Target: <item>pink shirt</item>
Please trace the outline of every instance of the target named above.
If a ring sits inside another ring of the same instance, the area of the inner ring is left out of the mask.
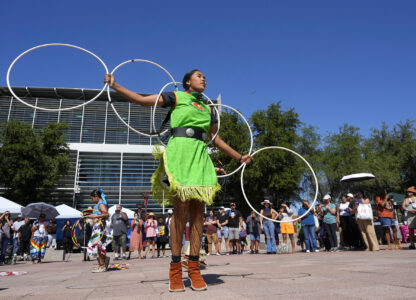
[[[146,237],[156,237],[157,220],[152,220],[148,219],[145,224],[145,227]]]

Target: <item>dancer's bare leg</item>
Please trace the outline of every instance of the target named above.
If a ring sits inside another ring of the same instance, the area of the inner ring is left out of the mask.
[[[178,198],[174,198],[174,212],[171,225],[171,230],[172,256],[181,256],[182,242],[187,218],[189,210],[189,201],[183,202]]]
[[[190,256],[199,256],[201,246],[203,231],[203,211],[204,203],[200,201],[196,200],[191,200],[190,203]]]

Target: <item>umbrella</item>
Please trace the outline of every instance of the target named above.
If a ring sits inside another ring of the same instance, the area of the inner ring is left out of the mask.
[[[59,215],[59,213],[55,207],[53,205],[42,202],[37,202],[39,203],[32,203],[21,209],[22,213],[25,217],[34,218],[38,218],[42,213],[44,214],[46,219],[50,219],[54,218]]]
[[[339,181],[344,183],[347,182],[356,182],[363,181],[371,179],[374,179],[375,177],[373,174],[369,173],[355,173],[357,174],[352,174],[341,177],[343,178]]]

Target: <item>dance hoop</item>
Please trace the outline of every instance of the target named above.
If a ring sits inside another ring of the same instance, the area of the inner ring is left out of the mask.
[[[84,219],[84,227],[86,224],[85,220],[86,218],[87,217],[82,217],[76,221],[73,225],[71,229],[71,238],[75,246],[80,247],[81,247],[76,237],[75,232],[76,226],[78,221],[78,224],[81,219]],[[105,228],[103,223],[101,219],[100,220],[100,224],[102,232],[100,236],[100,240],[101,240],[104,234]],[[81,248],[87,248],[85,245]],[[96,210],[94,209],[94,211],[98,211]]]
[[[249,150],[248,155],[251,155],[252,150],[253,146],[253,136],[251,128],[248,122],[241,112],[240,112],[236,109],[230,106],[223,104],[208,104],[211,106],[222,106],[227,108],[233,111],[239,115],[243,119],[247,126],[249,130],[250,134],[250,146]],[[217,178],[224,178],[232,175],[240,170],[243,166],[243,164],[239,164],[241,165],[232,172],[224,175],[217,175]]]
[[[51,43],[49,44],[44,44],[36,46],[25,51],[18,56],[14,60],[9,67],[7,72],[6,79],[7,85],[10,92],[14,97],[22,103],[34,109],[53,112],[66,111],[75,109],[80,108],[92,102],[98,98],[105,90],[107,83],[104,86],[96,96],[89,100],[81,104],[72,107],[62,108],[52,109],[54,108],[44,108],[29,104],[17,96],[14,92],[10,84],[10,73],[12,69],[16,62],[29,52],[42,48],[52,46],[61,46],[73,48],[80,50],[89,54],[96,58],[103,66],[107,74],[109,72],[107,67],[105,63],[96,55],[90,51],[80,47],[73,45],[69,44],[57,43]]]
[[[132,59],[121,63],[112,70],[111,72],[112,76],[118,69],[126,64],[134,62],[142,62],[151,64],[159,68],[163,71],[169,76],[172,81],[171,84],[174,84],[177,91],[177,86],[175,81],[171,74],[163,67],[160,65],[154,62],[149,60],[139,59]],[[107,87],[107,94],[110,105],[116,115],[120,120],[123,124],[133,131],[140,135],[148,137],[154,137],[159,136],[156,134],[147,134],[135,129],[131,126],[124,120],[121,117],[114,106],[112,101],[111,100],[110,89],[108,85]]]
[[[166,84],[165,84],[160,91],[154,105],[152,116],[151,120],[152,124],[153,131],[156,132],[155,117],[156,108],[161,96],[163,92],[169,85],[174,84],[176,88],[178,84],[181,85],[183,84],[179,82],[170,82]],[[214,141],[219,132],[220,126],[220,117],[217,109],[214,107],[218,117],[218,126],[217,130],[215,134],[210,141],[206,144],[207,146]],[[214,105],[213,101],[205,94],[203,93],[201,94],[207,99],[210,104]],[[161,144],[166,147],[166,144],[163,143],[160,138],[160,134],[157,134],[157,137],[160,143]]]
[[[310,164],[309,164],[305,158],[296,152],[290,149],[284,147],[276,146],[268,146],[270,147],[265,147],[258,150],[251,154],[251,156],[253,156],[260,152],[264,150],[273,149],[277,149],[284,150],[296,155],[297,156],[303,160],[307,165],[311,171],[314,178],[315,184],[315,194],[314,199],[312,203],[309,208],[303,215],[291,220],[291,222],[298,220],[302,218],[308,214],[309,212],[314,206],[316,202],[318,195],[318,181],[314,171]],[[244,162],[241,174],[241,180],[240,178],[242,192],[243,196],[245,199],[250,208],[265,219],[278,223],[282,223],[282,221],[269,218],[261,214],[251,205],[245,193],[244,189],[243,178],[246,165]]]

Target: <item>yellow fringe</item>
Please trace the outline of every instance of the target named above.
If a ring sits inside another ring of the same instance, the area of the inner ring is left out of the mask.
[[[193,199],[199,200],[209,206],[212,205],[215,195],[222,187],[217,183],[215,186],[185,186],[177,183],[174,177],[165,166],[166,162],[166,150],[162,150],[159,146],[155,146],[153,152],[153,157],[161,162],[151,178],[153,198],[156,201],[161,205],[165,204],[166,205],[173,205],[173,200],[175,197],[179,198],[184,202]],[[159,178],[165,174],[165,172],[168,177],[170,185],[170,189],[167,189],[160,183]],[[165,199],[163,202],[163,191],[165,191]]]

